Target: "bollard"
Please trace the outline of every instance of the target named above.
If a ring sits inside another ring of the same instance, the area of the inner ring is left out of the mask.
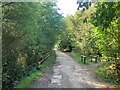
[[[86,62],[86,56],[84,56],[84,65]]]

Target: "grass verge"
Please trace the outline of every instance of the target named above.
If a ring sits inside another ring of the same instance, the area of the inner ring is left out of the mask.
[[[55,56],[51,56],[47,59],[46,59],[44,63],[41,63],[43,64],[39,66],[41,67],[40,70],[38,70],[31,72],[29,76],[25,76],[19,83],[15,88],[27,88],[32,84],[33,80],[37,79],[42,75],[44,70],[53,62],[55,61]]]
[[[79,53],[71,52],[70,56],[76,60],[77,62],[81,63],[81,58]]]
[[[74,59],[79,63],[85,64],[82,62],[81,61],[81,55],[80,54],[73,51],[74,52],[71,52],[70,56]],[[84,63],[87,64],[88,64],[88,62]]]
[[[105,62],[103,63],[97,67],[96,72],[97,77],[98,75],[98,80],[110,83],[111,84],[115,87],[119,87],[120,89],[120,81],[117,81],[117,77],[114,75],[112,70],[110,69],[109,68],[111,64],[109,62]]]

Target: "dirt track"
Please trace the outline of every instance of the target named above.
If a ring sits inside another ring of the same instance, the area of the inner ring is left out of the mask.
[[[56,54],[56,59],[55,63],[50,66],[49,67],[45,72],[42,77],[35,81],[33,83],[30,88],[110,88],[111,86],[105,83],[102,83],[96,80],[95,77],[95,71],[94,71],[97,65],[97,64],[87,66],[79,64],[74,60],[67,54],[64,53],[57,50],[55,50]]]

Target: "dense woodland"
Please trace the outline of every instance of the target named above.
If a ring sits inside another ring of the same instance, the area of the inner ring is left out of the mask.
[[[41,60],[45,59],[45,58],[47,54],[52,55],[55,44],[60,51],[69,50],[73,52],[73,51],[80,54],[84,54],[88,55],[96,53],[101,53],[102,55],[102,60],[106,60],[106,62],[103,67],[104,71],[99,70],[99,72],[104,72],[104,76],[106,76],[106,78],[111,78],[109,79],[114,80],[115,83],[120,83],[120,37],[119,39],[120,33],[120,2],[103,2],[99,3],[87,4],[87,7],[83,5],[79,9],[74,15],[69,15],[71,16],[64,17],[56,11],[58,10],[58,9],[55,3],[49,2],[32,3],[22,2],[23,3],[18,2],[12,3],[14,2],[11,2],[7,3],[2,3],[2,64],[3,68],[2,75],[2,81],[3,89],[7,89],[12,88],[26,75],[29,75],[29,72],[33,70],[39,69],[38,65]]]
[[[51,54],[53,50],[54,45],[57,39],[57,37],[62,28],[62,23],[61,19],[62,17],[61,15],[57,13],[57,7],[55,7],[55,4],[48,2],[50,3],[17,3],[19,2],[14,3],[10,2],[12,3],[2,3],[2,31],[3,29],[2,36],[3,36],[2,41],[3,47],[2,45],[3,55],[2,59],[3,73],[2,78],[3,88],[6,89],[11,88],[16,84],[17,84],[20,79],[27,74],[32,70],[37,68],[39,70],[38,65],[41,60],[45,58],[47,53],[50,52],[49,54]]]

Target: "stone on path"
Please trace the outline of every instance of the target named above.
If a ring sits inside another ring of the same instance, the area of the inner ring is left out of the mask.
[[[62,75],[54,75],[53,78],[60,79],[62,79]]]
[[[52,84],[60,84],[60,79],[52,78],[51,81]]]

